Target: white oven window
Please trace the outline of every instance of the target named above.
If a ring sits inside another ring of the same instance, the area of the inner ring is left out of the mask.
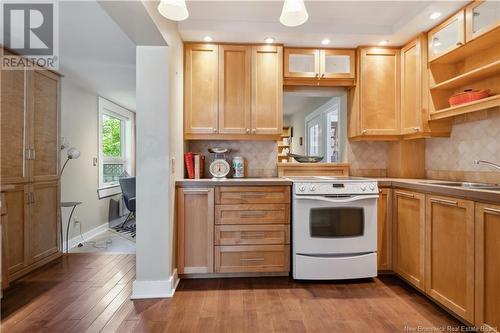
[[[362,237],[364,234],[364,212],[363,208],[349,207],[338,207],[336,208],[330,207],[324,208],[314,208],[310,209],[309,225],[310,229],[310,237],[317,238],[333,238],[356,237]]]

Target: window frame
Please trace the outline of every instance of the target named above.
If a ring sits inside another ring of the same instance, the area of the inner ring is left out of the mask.
[[[135,112],[127,109],[100,96],[98,98],[98,190],[100,198],[120,193],[121,191],[118,182],[112,182],[104,183],[104,164],[123,164],[125,169],[131,176],[135,175]],[[116,118],[121,121],[121,147],[121,157],[105,157],[103,153],[103,137],[102,133],[104,116],[108,116]]]

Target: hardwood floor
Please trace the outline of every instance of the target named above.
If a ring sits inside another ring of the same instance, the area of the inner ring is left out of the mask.
[[[396,277],[388,276],[360,282],[306,283],[293,282],[287,278],[254,278],[187,280],[181,282],[173,299],[161,299],[133,301],[129,300],[132,282],[135,276],[135,257],[131,255],[118,255],[84,253],[69,255],[59,262],[45,267],[24,278],[6,291],[2,300],[1,325],[2,332],[219,332],[404,332],[404,327],[436,327],[461,325],[456,320]]]

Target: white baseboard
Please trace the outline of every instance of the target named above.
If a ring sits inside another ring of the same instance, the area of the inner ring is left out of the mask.
[[[150,281],[141,281],[135,280],[133,283],[133,287],[131,299],[138,299],[161,298],[172,298],[179,282],[179,279],[176,268],[173,273],[168,280]]]
[[[109,225],[108,221],[82,234],[83,238],[87,241],[99,235],[108,230],[109,226]],[[80,243],[82,242],[82,238],[78,235],[69,240],[69,249],[71,249],[75,247]],[[63,241],[63,252],[65,252],[66,248],[66,241]]]

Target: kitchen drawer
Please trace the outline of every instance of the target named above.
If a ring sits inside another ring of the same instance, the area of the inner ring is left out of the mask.
[[[215,210],[215,224],[288,224],[290,219],[290,208],[288,204],[241,204],[237,205],[216,205]]]
[[[235,186],[222,186],[216,188],[216,204],[241,204],[264,203],[270,204],[283,203],[290,203],[290,186],[248,186],[243,187]]]
[[[215,227],[215,245],[256,245],[289,244],[289,225],[219,225]]]
[[[253,245],[249,246],[215,246],[215,271],[220,273],[233,272],[285,272],[289,271],[289,245]]]

